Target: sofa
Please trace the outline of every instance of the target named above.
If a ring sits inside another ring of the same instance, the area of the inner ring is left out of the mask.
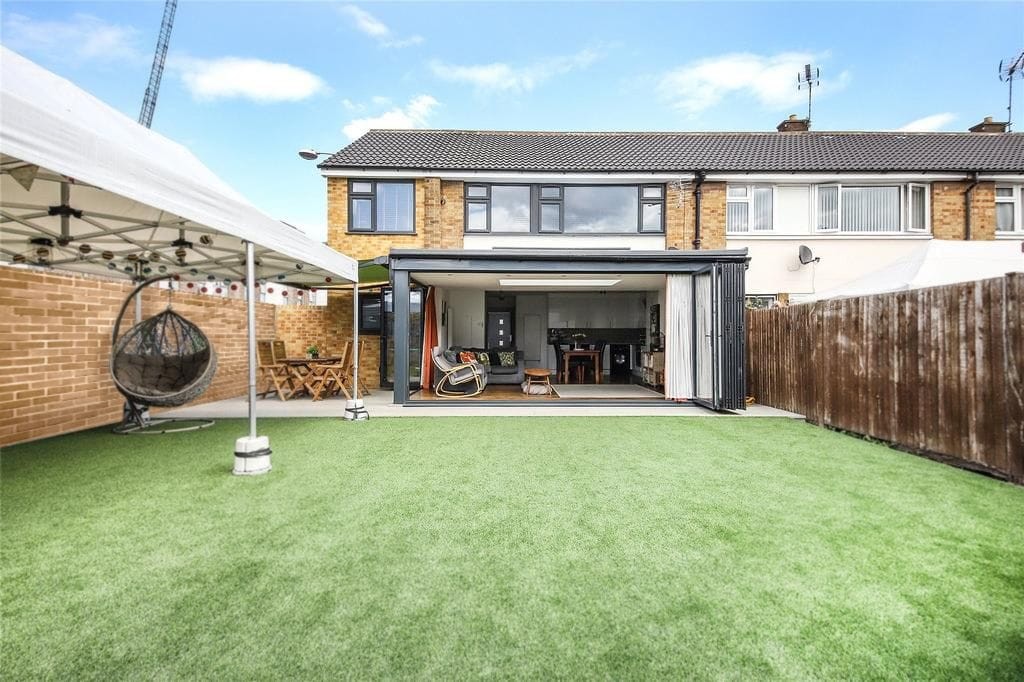
[[[487,353],[490,363],[485,363],[477,361],[487,374],[487,383],[497,385],[519,385],[525,381],[525,362],[523,350],[509,351],[515,353],[515,364],[508,366],[502,366],[498,360],[498,351],[478,348],[467,348],[454,346],[444,353],[448,360],[455,363],[459,362],[458,354],[462,352],[472,352],[478,359],[481,353]]]

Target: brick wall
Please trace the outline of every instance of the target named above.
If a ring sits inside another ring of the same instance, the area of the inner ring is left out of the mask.
[[[29,269],[0,266],[0,446],[118,422],[123,399],[115,389],[109,376],[110,337],[117,312],[131,289],[130,283],[77,275],[58,274]],[[246,302],[175,291],[172,301],[176,311],[202,328],[218,352],[218,370],[211,386],[197,402],[206,402],[245,394],[247,381],[246,330]],[[257,332],[268,339],[274,335],[275,306],[260,303],[257,307]],[[166,307],[167,291],[150,288],[143,293],[143,315],[150,316]]]
[[[463,227],[462,208],[462,182],[442,182],[436,178],[419,179],[415,181],[415,234],[361,234],[348,232],[348,178],[328,177],[327,182],[327,209],[328,243],[331,247],[359,260],[385,255],[393,248],[461,248]]]
[[[669,185],[666,191],[666,212],[665,216],[666,246],[682,250],[693,249],[695,200],[693,190],[694,186],[691,182],[682,189],[683,199],[680,203],[680,190]],[[701,249],[725,249],[726,201],[725,183],[707,182],[702,184]]]
[[[464,219],[464,183],[460,181],[443,181],[441,184],[442,200],[440,229],[441,233],[440,248],[449,249],[463,249]]]
[[[965,232],[965,204],[964,195],[970,182],[934,182],[931,187],[931,218],[933,235],[940,239],[963,240]],[[981,182],[973,189],[971,207],[971,240],[990,240],[995,238],[995,184],[991,182]]]
[[[291,306],[278,308],[276,323],[277,338],[284,340],[289,355],[302,356],[309,345],[315,343],[327,354],[340,354],[346,341],[351,341],[353,328],[352,296],[350,292],[331,292],[328,297],[328,306]],[[380,339],[378,335],[362,335],[365,346],[360,357],[360,374],[371,389],[380,385]]]

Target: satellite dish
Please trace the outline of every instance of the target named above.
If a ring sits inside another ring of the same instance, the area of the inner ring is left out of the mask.
[[[802,265],[819,262],[821,257],[815,257],[811,249],[804,245],[799,246],[799,260]]]

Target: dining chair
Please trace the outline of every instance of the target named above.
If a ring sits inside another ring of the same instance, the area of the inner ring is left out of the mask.
[[[280,400],[285,401],[292,397],[296,391],[293,378],[288,366],[276,360],[272,341],[257,341],[258,373],[264,382],[265,390],[260,393],[261,397],[276,392]]]
[[[276,339],[272,341],[273,355],[276,362],[283,362],[287,357],[285,341]]]
[[[330,380],[330,391],[336,394],[339,392],[343,393],[347,399],[352,399],[348,389],[351,384],[352,380],[351,374],[348,373],[349,357],[351,350],[351,343],[345,340],[340,355],[340,361],[335,363],[325,364],[325,371]]]

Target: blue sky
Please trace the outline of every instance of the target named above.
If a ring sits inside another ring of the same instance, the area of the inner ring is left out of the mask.
[[[296,157],[303,146],[332,152],[370,126],[505,129],[634,130],[771,130],[787,113],[805,114],[807,100],[794,84],[797,67],[810,60],[821,68],[822,86],[814,104],[815,129],[963,130],[986,114],[1005,119],[1006,88],[996,77],[998,61],[1024,49],[1024,3],[784,3],[592,3],[490,3],[194,2],[180,0],[153,128],[188,146],[216,172],[271,215],[304,227],[313,237],[324,238],[324,185],[313,165]],[[137,117],[164,3],[4,2],[0,2],[0,42],[71,80],[132,117]],[[1024,126],[1024,101],[1017,100],[1018,119]]]

